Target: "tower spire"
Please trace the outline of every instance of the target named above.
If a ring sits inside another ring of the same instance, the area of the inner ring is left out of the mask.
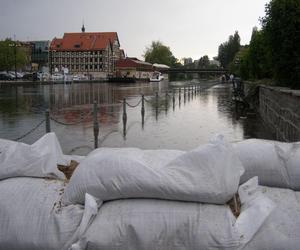
[[[85,32],[85,29],[84,22],[83,20],[81,31],[84,32]]]

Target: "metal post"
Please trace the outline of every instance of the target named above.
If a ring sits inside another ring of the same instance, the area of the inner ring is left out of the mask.
[[[50,128],[50,120],[49,109],[47,109],[45,113],[46,128],[46,133],[50,133],[51,129]]]
[[[144,93],[142,96],[142,102],[141,113],[143,117],[145,113],[144,100]]]
[[[145,114],[144,99],[144,93],[142,96],[142,105],[141,109],[142,121],[142,130],[144,127],[144,118]]]
[[[173,107],[173,112],[175,109],[175,90],[173,89],[172,93]]]
[[[165,97],[165,111],[167,114],[168,106],[168,92],[166,92]]]
[[[194,86],[194,92],[196,96],[197,90],[197,86]]]
[[[155,107],[156,111],[156,122],[158,119],[158,100],[159,96],[158,98],[158,92],[156,92],[156,103]]]
[[[126,98],[124,98],[123,101],[123,123],[126,123],[127,121],[126,105]]]
[[[184,103],[186,103],[186,87],[184,87]]]
[[[93,117],[94,123],[93,121],[94,131],[94,147],[97,148],[98,148],[98,141],[99,129],[99,125],[97,115],[98,112],[97,103],[98,102],[94,101],[93,108]]]
[[[181,88],[179,88],[179,102],[181,102]]]
[[[126,98],[124,98],[123,101],[123,136],[125,140],[126,138],[126,127],[127,121],[126,106]]]

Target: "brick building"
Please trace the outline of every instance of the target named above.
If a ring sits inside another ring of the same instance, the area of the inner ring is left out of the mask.
[[[91,75],[95,78],[105,78],[115,72],[115,65],[116,61],[122,58],[124,54],[120,49],[120,43],[116,32],[85,32],[85,29],[83,25],[81,33],[64,33],[63,38],[54,38],[50,44],[49,57],[49,64],[51,74],[56,69],[61,70],[68,67],[69,73],[74,74],[82,74]]]
[[[149,79],[151,76],[154,70],[152,64],[142,61],[141,61],[136,58],[127,58],[125,59],[120,59],[120,60],[116,62],[116,76],[119,77],[127,77],[139,79]]]

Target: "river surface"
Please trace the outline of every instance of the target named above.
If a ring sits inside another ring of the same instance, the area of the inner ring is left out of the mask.
[[[50,108],[51,123],[51,131],[55,132],[61,144],[64,153],[85,155],[94,148],[93,122],[92,109],[94,99],[98,104],[99,138],[99,147],[138,147],[144,149],[175,149],[188,150],[208,142],[210,138],[216,134],[223,134],[229,142],[241,141],[246,138],[256,138],[273,139],[271,134],[263,125],[259,117],[253,113],[249,113],[241,115],[236,112],[235,106],[231,99],[232,91],[230,85],[209,81],[198,82],[193,80],[193,82],[173,82],[121,84],[113,83],[76,83],[68,85],[61,84],[53,85],[8,86],[3,84],[0,88],[0,138],[9,139],[16,139],[21,137],[45,119],[45,110]],[[39,127],[19,141],[31,144],[45,133],[45,121]],[[124,127],[123,121],[123,97],[129,105],[133,106],[139,103],[137,107],[126,106],[127,121]],[[141,105],[141,94],[145,95],[145,109],[144,122],[142,122]],[[183,94],[183,87],[186,87],[186,95]],[[156,91],[158,95],[158,103],[155,95]]]

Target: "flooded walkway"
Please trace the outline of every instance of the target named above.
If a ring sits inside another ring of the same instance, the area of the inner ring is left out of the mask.
[[[235,109],[231,99],[231,85],[217,84],[213,82],[192,83],[196,86],[201,88],[200,92],[187,94],[184,100],[183,89],[192,86],[190,82],[165,82],[157,83],[114,84],[104,83],[61,85],[1,87],[0,92],[0,138],[13,139],[21,136],[45,118],[44,112],[48,107],[54,118],[66,124],[73,123],[80,118],[84,121],[72,126],[64,125],[51,121],[51,130],[56,133],[65,153],[86,154],[93,149],[94,144],[93,129],[93,122],[91,113],[93,100],[97,101],[99,105],[98,119],[100,123],[99,142],[99,147],[137,147],[145,149],[163,149],[161,148],[188,150],[206,142],[216,133],[223,133],[229,141],[239,141],[246,138],[261,138],[272,139],[272,137],[257,116],[240,117],[235,113]],[[145,95],[145,112],[144,123],[142,123],[141,104],[136,107],[126,107],[127,119],[126,127],[123,126],[123,119],[122,101],[124,97],[131,106],[140,102],[142,93]],[[44,124],[20,141],[32,143],[45,133],[45,126]],[[158,109],[156,109],[155,92],[158,92],[159,98]],[[175,92],[173,105],[172,91]],[[179,87],[182,91],[179,99]],[[165,92],[170,95],[166,98]]]

